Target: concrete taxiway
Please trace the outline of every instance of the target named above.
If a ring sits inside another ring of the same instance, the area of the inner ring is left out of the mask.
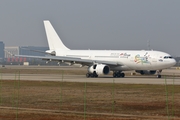
[[[47,75],[49,74],[20,74],[20,80],[38,81],[53,81],[76,82],[84,82],[101,83],[113,83],[113,79],[115,83],[132,84],[165,84],[165,79],[167,82],[167,84],[173,84],[173,79],[175,85],[180,85],[180,77],[168,77],[160,78],[160,79],[155,76],[128,76],[124,78],[114,78],[110,76],[105,76],[107,77],[102,76],[98,78],[87,78],[83,75],[63,75],[63,76],[59,74],[60,75],[53,74]],[[5,80],[14,80],[15,78],[15,74],[8,74],[4,73],[3,75],[2,73],[2,79]],[[16,76],[16,79],[18,79],[18,76]]]
[[[85,75],[63,75],[63,76],[60,74],[20,74],[20,80],[39,81],[55,81],[74,82],[84,82],[103,83],[113,83],[113,80],[115,83],[132,84],[165,84],[165,79],[167,82],[167,84],[173,84],[173,79],[175,85],[180,85],[180,70],[176,70],[175,68],[170,68],[172,69],[167,69],[163,70],[162,75],[163,75],[161,79],[155,77],[157,76],[153,75],[146,76],[138,75],[128,75],[124,78],[113,78],[112,75],[102,76],[101,76],[97,78],[86,78]],[[68,70],[87,70],[87,68],[69,67],[63,67],[55,66],[57,67],[41,66],[9,66],[5,69],[49,69]],[[15,74],[13,73],[2,73],[1,76],[3,80],[15,80]],[[16,79],[18,79],[18,76],[16,76]],[[130,72],[132,72],[131,70]]]

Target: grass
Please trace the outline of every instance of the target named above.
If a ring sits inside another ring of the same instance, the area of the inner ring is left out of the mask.
[[[18,74],[16,80],[1,80],[1,90],[0,94],[1,100],[1,107],[16,107],[16,103],[19,102],[19,108],[31,108],[35,109],[34,111],[26,110],[18,110],[18,118],[28,120],[34,119],[39,120],[57,120],[61,119],[66,120],[83,120],[84,118],[83,114],[84,110],[84,99],[85,83],[62,82],[60,78],[60,82],[36,81],[20,81],[19,98],[18,97]],[[112,84],[106,83],[86,83],[87,87],[86,88],[87,91],[86,96],[86,106],[87,120],[105,120],[138,119],[153,119],[159,117],[156,119],[162,119],[167,118],[166,99],[166,93],[164,85],[129,84],[119,84],[115,83],[113,87],[113,80]],[[39,69],[1,69],[1,73],[8,73],[15,74],[18,70],[22,74],[61,74],[63,71],[65,75],[72,74],[78,75],[87,73],[83,70],[77,70]],[[167,85],[168,99],[168,107],[170,116],[180,117],[180,105],[179,101],[180,97],[180,85]],[[0,119],[15,119],[16,110],[8,109],[0,109]],[[42,111],[45,110],[56,110],[53,112],[48,112]],[[124,116],[121,114],[129,115],[131,116]],[[36,110],[38,109],[43,109],[41,110]]]
[[[62,82],[48,82],[26,81],[20,81],[19,98],[19,107],[22,108],[48,109],[53,110],[57,110],[62,109],[60,110],[79,112],[83,112],[84,108],[84,83],[77,83],[63,82],[62,88],[59,87]],[[162,85],[146,85],[124,84],[115,84],[114,89],[114,113],[119,114],[142,115],[146,115],[151,116],[155,115],[162,116],[167,116],[166,111],[166,102],[164,86]],[[87,102],[86,106],[87,112],[100,113],[112,113],[112,84],[94,83],[87,83],[87,88],[86,99],[87,97],[86,103]],[[12,107],[14,101],[14,106],[17,101],[17,87],[14,87],[14,81],[2,81],[2,91],[1,95],[2,99],[2,103],[1,106]],[[180,111],[179,109],[180,105],[179,101],[180,97],[180,86],[174,86],[174,105],[175,103],[174,112],[175,116],[180,117]],[[168,93],[170,96],[172,93],[171,89],[173,85],[168,85],[169,90]],[[171,105],[172,101],[169,97],[169,109],[171,110]],[[62,94],[62,103],[59,102],[60,96]]]

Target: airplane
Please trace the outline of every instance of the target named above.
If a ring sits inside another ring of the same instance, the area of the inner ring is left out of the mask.
[[[69,65],[79,64],[81,67],[86,66],[88,66],[86,77],[97,77],[100,75],[106,75],[110,73],[110,71],[113,71],[113,77],[125,77],[125,73],[123,73],[123,71],[127,71],[134,70],[142,75],[153,75],[157,73],[157,78],[161,78],[161,73],[163,69],[169,68],[175,65],[176,63],[175,59],[169,54],[164,52],[158,51],[148,50],[72,50],[65,46],[53,27],[50,22],[51,21],[45,20],[44,23],[45,30],[49,47],[49,50],[48,50],[44,52],[50,55],[48,56],[38,56],[20,55],[16,55],[14,56],[21,57],[40,58],[40,59],[48,61],[56,61],[59,63],[69,63]]]

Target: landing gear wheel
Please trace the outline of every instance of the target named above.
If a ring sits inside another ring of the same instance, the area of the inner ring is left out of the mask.
[[[120,78],[121,77],[121,73],[117,73],[117,77]]]
[[[120,72],[122,71],[114,71],[113,73],[113,77],[117,77],[120,78],[120,77],[124,78],[125,76],[125,74],[123,73]]]
[[[94,76],[94,74],[90,74],[90,77],[93,78]]]
[[[161,78],[162,77],[161,74],[162,70],[158,70],[157,73],[157,78]]]
[[[93,77],[98,77],[97,73],[95,72],[93,73],[92,74]]]
[[[125,76],[125,74],[123,73],[121,73],[121,77],[124,78]]]
[[[98,76],[96,73],[95,77],[97,78]]]
[[[161,78],[161,75],[157,75],[157,78]]]
[[[90,76],[89,72],[88,74],[87,72],[86,77],[89,78]]]
[[[96,77],[97,79],[98,75],[95,73],[87,73],[86,76],[87,78],[91,77],[92,78]]]
[[[117,75],[114,71],[113,76],[114,78],[118,76]]]

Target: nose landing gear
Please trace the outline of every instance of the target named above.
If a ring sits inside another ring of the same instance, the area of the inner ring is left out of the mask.
[[[162,70],[157,70],[157,78],[161,78],[162,77],[161,74]]]

